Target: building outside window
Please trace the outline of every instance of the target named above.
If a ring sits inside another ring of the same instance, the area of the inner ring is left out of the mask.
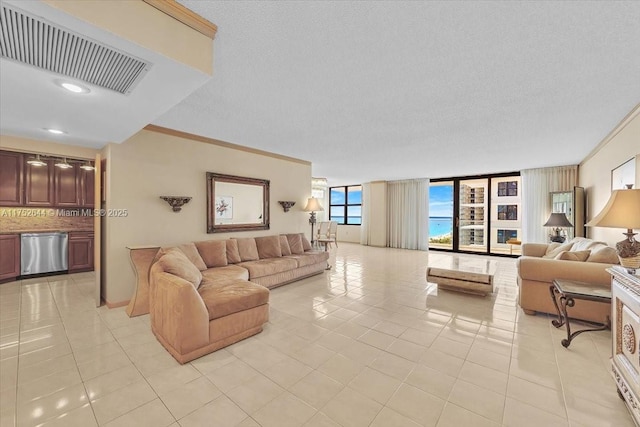
[[[340,224],[347,225],[360,225],[362,221],[362,189],[361,185],[353,185],[349,186],[330,187],[330,202],[329,213],[331,221],[336,221]]]

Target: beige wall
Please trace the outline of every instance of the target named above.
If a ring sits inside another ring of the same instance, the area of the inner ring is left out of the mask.
[[[374,246],[383,247],[387,246],[387,183],[382,181],[378,181],[376,182],[372,182],[370,189],[371,202],[370,233],[370,245]]]
[[[155,244],[165,246],[192,241],[296,232],[309,233],[308,213],[301,211],[311,192],[311,166],[309,162],[294,161],[197,141],[147,130],[143,130],[121,144],[111,144],[102,153],[107,156],[107,209],[126,209],[128,217],[106,217],[105,222],[105,270],[104,297],[108,303],[114,304],[130,299],[134,290],[134,277],[126,246]],[[270,180],[270,230],[245,232],[206,234],[206,171]],[[192,200],[177,213],[173,212],[167,203],[158,197],[162,195],[191,196]],[[286,214],[278,203],[279,199],[296,201],[296,205]]]
[[[580,164],[579,173],[579,185],[585,187],[587,199],[587,222],[600,212],[607,202],[611,193],[611,171],[628,160],[636,157],[636,176],[634,188],[640,188],[640,104],[626,118],[592,154]],[[596,227],[587,227],[587,236],[599,240],[612,244],[623,239],[622,229],[616,229]]]
[[[342,225],[338,224],[337,237],[338,242],[343,242],[360,243],[360,235],[361,227],[358,225]]]

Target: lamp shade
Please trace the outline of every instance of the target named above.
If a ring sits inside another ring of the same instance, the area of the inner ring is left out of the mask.
[[[309,197],[306,205],[304,211],[310,212],[323,211],[325,210],[323,208],[315,197]]]
[[[631,229],[640,229],[640,189],[625,189],[623,190],[614,190],[611,195],[609,201],[598,215],[586,224],[586,226],[592,226]]]
[[[551,214],[548,220],[544,225],[546,227],[574,227],[567,218],[565,213],[551,213]]]

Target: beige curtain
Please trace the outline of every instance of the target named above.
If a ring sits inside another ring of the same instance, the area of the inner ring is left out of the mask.
[[[428,250],[428,217],[429,195],[429,179],[419,179],[417,180],[394,181],[387,183],[387,246],[394,248]]]
[[[578,165],[522,170],[521,172],[523,216],[522,221],[523,232],[521,241],[532,243],[543,243],[548,241],[548,231],[542,226],[547,220],[552,210],[550,193],[560,191],[572,191],[577,184]]]

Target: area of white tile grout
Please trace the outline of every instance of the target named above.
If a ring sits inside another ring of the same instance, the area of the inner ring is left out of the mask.
[[[94,307],[92,272],[19,281],[0,285],[0,426],[225,426],[377,426],[513,426],[630,427],[634,425],[610,378],[611,332],[606,331],[581,334],[566,350],[560,343],[565,331],[554,329],[547,315],[527,316],[518,308],[515,259],[481,257],[496,260],[495,292],[487,298],[440,290],[425,280],[426,267],[449,264],[450,258],[473,256],[368,247],[344,243],[331,250],[331,271],[270,291],[270,320],[262,333],[181,366],[156,341],[150,329],[149,316],[127,317],[124,308]]]

